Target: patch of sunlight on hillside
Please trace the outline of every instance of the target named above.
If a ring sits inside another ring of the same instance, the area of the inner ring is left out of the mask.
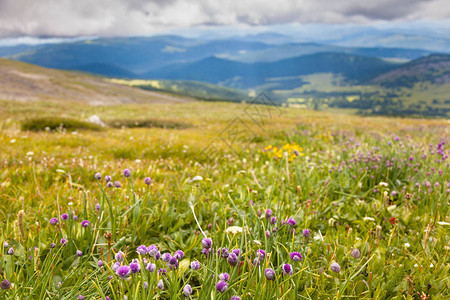
[[[114,78],[110,79],[104,79],[108,82],[130,86],[150,86],[154,88],[161,89],[163,88],[163,85],[157,80],[140,80],[142,79],[129,80],[119,79]]]

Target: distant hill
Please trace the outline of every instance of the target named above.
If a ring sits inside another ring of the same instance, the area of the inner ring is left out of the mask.
[[[267,63],[257,63],[249,64],[222,59],[215,57],[210,57],[196,62],[183,64],[177,64],[156,70],[143,74],[143,78],[154,78],[176,80],[193,80],[202,81],[229,86],[243,88],[250,88],[259,86],[267,83],[270,78],[288,77],[319,73],[331,73],[342,74],[348,81],[363,82],[369,80],[379,75],[396,67],[396,64],[375,58],[336,53],[318,53]]]
[[[185,96],[173,96],[162,93],[142,90],[135,88],[107,82],[102,78],[81,73],[49,69],[25,63],[4,59],[0,59],[0,100],[14,100],[23,101],[46,100],[69,101],[94,105],[106,105],[126,103],[153,103],[162,102],[175,103],[180,102],[193,101],[193,99]]]
[[[441,84],[450,83],[450,55],[435,54],[418,59],[402,65],[373,79],[373,83],[386,87],[392,88],[401,87],[406,87],[411,88],[416,84],[421,82],[422,83]]]

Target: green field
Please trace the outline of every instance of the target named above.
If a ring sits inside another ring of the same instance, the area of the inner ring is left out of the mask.
[[[379,117],[365,117],[293,108],[218,102],[149,103],[89,106],[60,101],[5,101],[0,101],[0,180],[1,194],[0,235],[3,246],[0,263],[2,280],[0,299],[126,299],[236,299],[447,299],[449,292],[449,225],[448,121],[441,120],[401,119]],[[82,120],[94,114],[108,124],[125,124],[106,128],[84,129]],[[153,247],[146,250],[139,245],[155,245],[165,259],[168,252],[176,258],[164,262]],[[23,122],[37,119],[34,124],[36,131],[22,131]],[[60,126],[54,129],[49,127],[43,116],[60,120]],[[121,187],[107,187],[106,175],[121,183]],[[145,128],[133,128],[131,120],[145,124]],[[212,239],[211,253],[203,249],[208,243],[205,238]],[[268,209],[272,210],[273,223],[265,216]],[[231,256],[232,249],[240,249],[239,255]],[[131,171],[131,177],[124,177],[125,168]],[[163,124],[184,124],[172,128]],[[151,185],[145,184],[145,177],[151,178]],[[93,177],[99,171],[101,179]]]

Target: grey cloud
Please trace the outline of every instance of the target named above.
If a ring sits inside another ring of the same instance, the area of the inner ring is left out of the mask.
[[[228,0],[224,1],[212,0],[48,0],[0,0],[0,37],[29,36],[71,36],[88,35],[105,36],[153,34],[164,30],[205,25],[251,25],[267,25],[293,23],[369,23],[375,21],[402,21],[426,19],[437,20],[450,19],[450,6],[446,4],[447,0],[333,0]]]

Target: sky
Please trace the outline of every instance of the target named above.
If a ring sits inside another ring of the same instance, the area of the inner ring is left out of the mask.
[[[289,24],[334,24],[343,25],[347,24],[385,26],[389,24],[408,24],[409,22],[424,21],[433,23],[450,22],[450,6],[448,0],[274,0],[109,0],[0,0],[0,38],[66,37],[93,36],[134,36],[191,30],[202,28],[235,28],[242,30]]]

